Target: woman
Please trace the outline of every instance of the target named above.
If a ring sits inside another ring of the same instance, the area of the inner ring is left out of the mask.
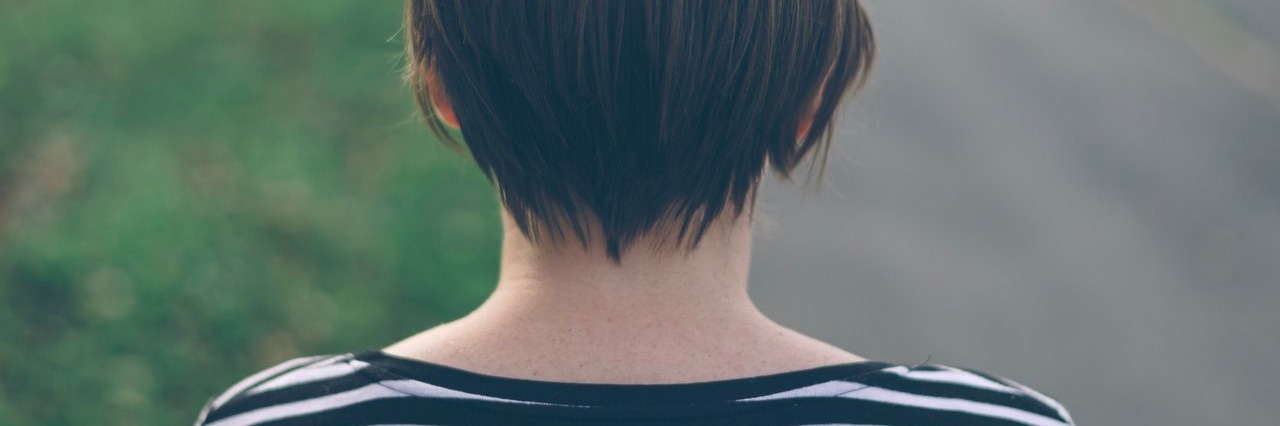
[[[793,425],[810,424],[943,425],[1071,425],[1069,414],[1055,401],[1012,381],[980,372],[939,365],[901,365],[872,361],[778,325],[758,311],[747,295],[752,209],[758,184],[766,166],[787,177],[806,157],[824,163],[834,112],[842,99],[862,84],[873,58],[873,33],[859,2],[852,0],[540,1],[408,0],[406,14],[410,82],[431,126],[444,140],[464,148],[499,190],[505,227],[499,284],[483,305],[468,315],[376,351],[294,359],[249,377],[210,402],[197,423],[213,425],[288,424],[397,424],[446,425],[535,424]],[[464,143],[452,142],[449,129],[462,132]]]

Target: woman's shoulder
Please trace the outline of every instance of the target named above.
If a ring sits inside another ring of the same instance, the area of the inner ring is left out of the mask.
[[[368,379],[354,374],[358,369],[349,362],[357,355],[351,353],[307,356],[290,359],[252,374],[240,380],[206,403],[199,414],[195,425],[217,424],[226,419],[253,411],[259,405],[274,403],[271,395],[272,391],[295,387],[301,384],[318,383],[327,393],[340,392],[343,387],[358,388],[369,383]]]
[[[958,417],[972,415],[1011,421],[1017,424],[1044,425],[1075,425],[1071,415],[1060,402],[1022,383],[980,369],[934,363],[912,365],[897,365],[872,372],[849,380],[860,385],[839,397],[920,409],[931,413],[953,413]],[[969,422],[956,422],[952,424],[974,424]]]

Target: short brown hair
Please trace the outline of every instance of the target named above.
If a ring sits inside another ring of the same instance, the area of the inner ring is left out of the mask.
[[[857,0],[406,0],[408,78],[423,113],[433,117],[428,75],[442,88],[460,121],[465,149],[499,190],[503,204],[523,233],[532,240],[561,240],[568,234],[587,244],[590,221],[597,221],[608,255],[615,259],[640,236],[664,226],[677,243],[694,248],[715,219],[727,209],[735,218],[750,207],[766,162],[785,177],[813,150],[824,165],[834,111],[842,98],[862,84],[874,54],[873,30]],[[813,111],[811,131],[797,141],[797,129],[806,113]],[[427,121],[444,141],[458,148],[437,119]]]

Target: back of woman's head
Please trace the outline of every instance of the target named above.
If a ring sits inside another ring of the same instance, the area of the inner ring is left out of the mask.
[[[614,260],[640,237],[658,233],[663,241],[693,248],[718,216],[736,217],[749,210],[766,165],[787,177],[807,156],[825,163],[833,114],[843,96],[862,84],[875,50],[871,28],[858,1],[849,0],[407,0],[409,79],[435,133],[452,142],[441,121],[442,109],[460,127],[466,150],[499,190],[503,203],[522,232],[534,241],[599,240]]]

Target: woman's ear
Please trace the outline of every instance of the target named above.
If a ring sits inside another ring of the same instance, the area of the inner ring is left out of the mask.
[[[797,141],[806,139],[813,124],[817,111],[821,104],[821,92],[818,93],[810,103],[810,105],[803,111],[799,117],[796,136]]]
[[[835,64],[833,63],[826,71],[823,81],[814,94],[807,107],[802,111],[798,121],[796,139],[798,141],[806,139],[808,137],[817,113],[826,95],[827,86],[834,71]]]
[[[446,94],[442,83],[434,69],[428,72],[426,77],[431,105],[438,119],[447,126],[455,130],[460,130],[459,122],[455,111],[452,104]]]

